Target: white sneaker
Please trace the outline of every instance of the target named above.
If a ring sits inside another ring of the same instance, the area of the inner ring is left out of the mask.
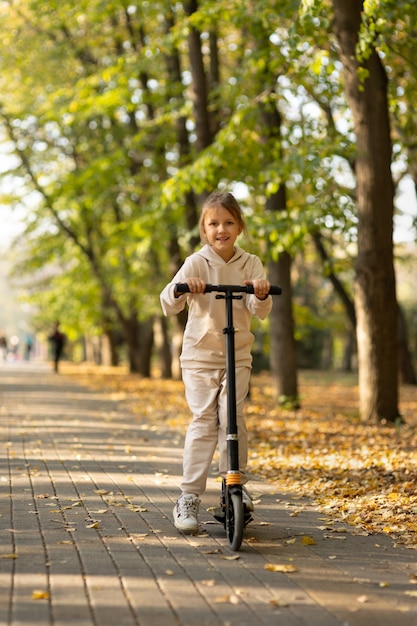
[[[188,494],[180,496],[173,510],[174,524],[176,528],[184,532],[194,533],[198,531],[198,519],[197,519],[200,500],[196,495]]]
[[[253,512],[254,510],[254,505],[251,497],[247,490],[243,485],[242,488],[242,501],[248,511]]]

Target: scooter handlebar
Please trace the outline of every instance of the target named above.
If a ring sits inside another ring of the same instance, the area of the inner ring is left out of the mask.
[[[221,285],[206,284],[205,289],[205,293],[213,292],[234,293],[245,293],[254,294],[254,288],[252,284],[248,285]],[[176,283],[175,289],[177,293],[187,293],[190,291],[187,283]],[[268,295],[279,295],[283,292],[281,286],[271,285]]]

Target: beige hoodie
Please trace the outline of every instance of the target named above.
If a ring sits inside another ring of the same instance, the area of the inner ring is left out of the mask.
[[[245,281],[265,278],[265,271],[259,258],[237,247],[234,255],[227,263],[208,245],[204,245],[202,249],[188,257],[171,282],[165,287],[160,296],[162,309],[165,315],[177,314],[184,309],[186,302],[189,308],[188,319],[183,340],[182,353],[180,359],[182,368],[196,368],[216,369],[225,367],[226,357],[224,328],[226,324],[225,311],[225,303],[223,299],[216,299],[216,293],[200,294],[183,294],[175,299],[174,293],[176,283],[185,282],[187,278],[198,277],[208,284],[224,284],[243,285]],[[270,296],[260,301],[255,295],[242,293],[242,299],[233,301],[233,319],[235,331],[235,352],[236,366],[251,366],[252,359],[251,352],[254,337],[250,330],[252,314],[264,320],[272,309],[272,300]]]

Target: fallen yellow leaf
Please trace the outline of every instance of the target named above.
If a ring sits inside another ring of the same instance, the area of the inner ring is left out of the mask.
[[[131,536],[131,538],[136,540],[143,541],[148,535],[148,533],[132,533]]]
[[[265,564],[264,569],[273,572],[289,573],[296,572],[298,571],[296,567],[294,565],[288,564],[276,564],[269,563]]]
[[[49,599],[50,595],[48,592],[39,590],[34,590],[32,593],[32,599],[36,600]]]
[[[18,558],[17,554],[13,553],[9,554],[5,554],[0,556],[0,558],[5,559],[16,559]]]
[[[237,595],[231,594],[232,595],[227,595],[218,597],[214,599],[214,602],[219,603],[228,603],[235,604],[235,605],[239,603],[239,599]]]
[[[304,536],[303,536],[301,541],[303,546],[316,545],[316,541],[311,537],[306,535]]]
[[[357,601],[361,603],[365,603],[368,602],[368,597],[366,595],[362,595],[357,598]]]

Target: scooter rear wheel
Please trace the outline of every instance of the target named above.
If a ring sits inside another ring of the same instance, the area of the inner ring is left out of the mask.
[[[244,526],[244,510],[241,493],[232,493],[229,491],[227,496],[226,511],[226,532],[228,540],[232,550],[238,551],[242,543]]]

